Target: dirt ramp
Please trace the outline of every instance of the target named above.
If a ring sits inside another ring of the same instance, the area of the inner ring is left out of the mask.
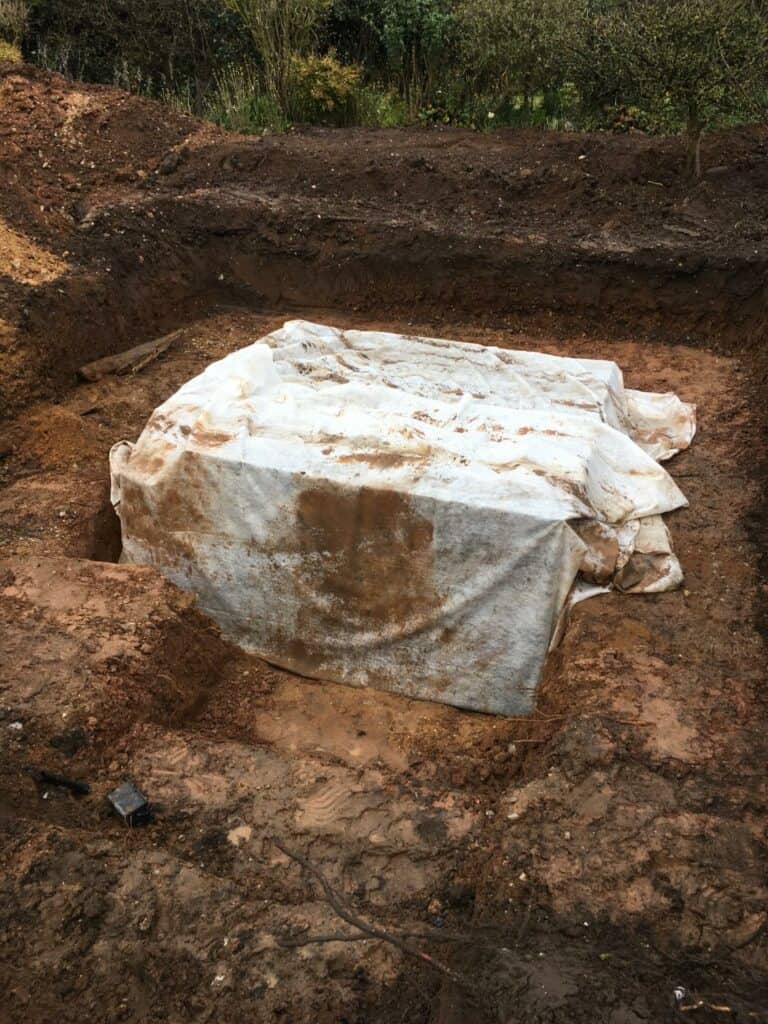
[[[20,736],[30,747],[44,742],[61,729],[83,728],[94,744],[103,748],[138,720],[181,721],[203,700],[231,653],[210,622],[195,611],[193,598],[177,590],[151,569],[61,558],[13,559],[0,563],[0,614],[2,618],[2,686],[6,717],[22,722]]]

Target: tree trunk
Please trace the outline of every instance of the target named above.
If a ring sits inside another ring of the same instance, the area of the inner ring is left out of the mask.
[[[696,111],[690,109],[686,126],[687,173],[692,177],[698,180],[701,176],[701,145],[703,134],[703,127]]]

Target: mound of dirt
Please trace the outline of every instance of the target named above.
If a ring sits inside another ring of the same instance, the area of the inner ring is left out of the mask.
[[[1,563],[0,613],[4,617],[2,663],[13,666],[13,694],[2,693],[7,717],[23,722],[20,738],[32,745],[49,738],[49,731],[57,722],[67,729],[86,729],[97,745],[105,746],[136,720],[182,721],[200,702],[233,651],[222,641],[216,642],[216,628],[193,611],[194,598],[177,590],[152,571],[141,568],[50,557],[43,559],[8,560]]]

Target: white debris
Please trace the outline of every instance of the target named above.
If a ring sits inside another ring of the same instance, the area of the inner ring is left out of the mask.
[[[242,843],[246,843],[251,839],[253,831],[252,827],[247,825],[239,825],[228,831],[227,836],[228,843],[238,848]]]

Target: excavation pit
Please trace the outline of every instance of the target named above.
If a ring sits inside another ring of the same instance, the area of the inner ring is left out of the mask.
[[[6,556],[3,572],[5,662],[15,668],[4,702],[26,742],[24,757],[88,780],[98,799],[131,777],[160,810],[138,853],[122,854],[125,833],[117,819],[106,837],[104,821],[56,796],[41,809],[32,793],[20,803],[29,820],[42,813],[113,850],[105,877],[87,883],[99,894],[128,884],[137,863],[147,872],[141,885],[166,915],[184,904],[188,884],[208,920],[219,922],[224,890],[266,936],[335,929],[333,917],[269,843],[272,834],[306,855],[375,919],[396,927],[404,920],[431,921],[426,908],[437,901],[448,927],[470,928],[475,906],[504,921],[507,906],[524,913],[535,884],[557,921],[585,911],[616,922],[644,921],[660,936],[676,937],[694,915],[712,941],[723,932],[712,892],[735,884],[728,872],[734,843],[747,850],[749,825],[691,819],[686,786],[672,797],[665,772],[712,780],[712,758],[717,758],[721,799],[738,799],[738,783],[722,775],[724,749],[743,775],[746,737],[718,697],[722,674],[739,661],[728,692],[746,707],[761,670],[750,619],[751,572],[743,514],[752,498],[740,453],[752,444],[748,372],[734,360],[695,348],[579,339],[579,355],[616,362],[632,388],[675,392],[701,408],[700,437],[667,465],[691,504],[665,516],[686,575],[685,589],[635,598],[611,592],[575,606],[561,642],[547,660],[533,713],[517,718],[473,714],[442,704],[300,677],[225,643],[211,619],[151,566],[89,562],[93,519],[107,497],[104,467],[114,437],[137,437],[156,407],[210,364],[279,328],[287,317],[244,310],[215,314],[189,328],[174,348],[139,374],[79,385],[58,407],[40,407],[13,425],[3,521]],[[244,970],[253,985],[269,970],[291,994],[299,1020],[313,1019],[311,992],[323,990],[331,1000],[358,1000],[346,983],[360,964],[361,952],[346,944],[319,948],[297,973],[297,950],[272,947]],[[574,344],[446,322],[439,333],[490,346],[572,355]],[[422,997],[397,975],[397,961],[372,947],[362,955],[374,992],[393,984],[417,1004]],[[567,975],[573,937],[559,938],[540,910],[529,925]],[[674,873],[696,878],[697,891],[674,914],[653,895]],[[65,728],[82,727],[89,741],[71,759],[49,744]],[[342,326],[430,335],[429,326],[348,318]],[[175,924],[185,948],[203,949],[198,912]],[[142,933],[142,947],[156,963],[168,956],[168,940]],[[96,926],[107,960],[121,961],[106,918]],[[739,885],[759,886],[760,859],[747,857]],[[497,845],[502,857],[479,870],[474,854]],[[691,852],[691,827],[709,851],[704,865]],[[184,874],[165,877],[175,863],[195,864],[195,882]],[[637,808],[640,824],[628,835],[625,807]],[[44,876],[54,869],[48,853],[36,854]],[[437,998],[428,978],[420,980],[427,1003]],[[654,831],[659,807],[664,807],[664,831]],[[145,858],[163,857],[160,876]],[[55,663],[55,686],[42,684]],[[750,921],[731,928],[735,942]],[[71,862],[76,879],[87,863]]]
[[[706,164],[719,170],[695,185],[683,176],[680,142],[637,133],[297,131],[265,138],[228,137],[140,98],[7,64],[0,71],[0,100],[11,153],[0,208],[11,250],[0,277],[0,413],[8,416],[0,444],[0,834],[3,858],[0,963],[8,1020],[44,1024],[57,1015],[76,1020],[291,1020],[298,1024],[476,1021],[607,1023],[667,1020],[681,985],[697,1009],[691,1013],[763,1019],[766,987],[765,646],[760,634],[765,508],[760,474],[765,432],[765,131],[760,127],[706,137]],[[115,543],[94,542],[109,498],[108,453],[116,438],[137,438],[154,410],[207,366],[298,317],[348,328],[463,339],[478,344],[614,361],[632,389],[674,392],[700,408],[699,436],[667,468],[690,504],[664,516],[686,577],[678,590],[632,598],[612,592],[578,604],[547,661],[532,715],[500,717],[295,675],[229,643],[196,602],[153,567],[113,563]],[[273,837],[319,869],[354,911],[389,931],[431,936],[424,950],[461,973],[489,1005],[460,1007],[436,969],[378,941],[330,941],[344,930],[316,879],[272,844]],[[175,343],[151,363],[96,382],[76,383],[76,369],[182,327]],[[134,779],[158,811],[149,829],[127,830],[103,801],[122,779]],[[89,782],[89,798],[35,786],[29,766]],[[168,176],[153,172],[181,144],[187,158]]]

